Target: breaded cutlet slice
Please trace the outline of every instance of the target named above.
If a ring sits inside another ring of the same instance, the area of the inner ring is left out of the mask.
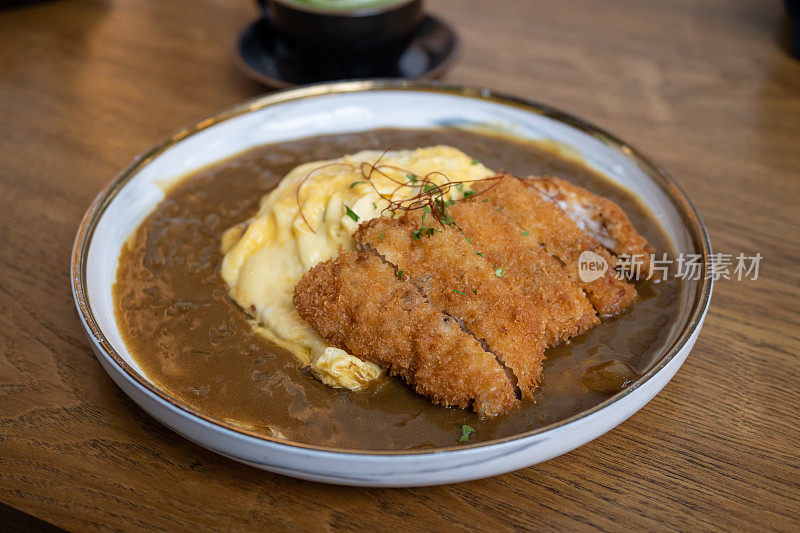
[[[508,217],[491,205],[478,200],[456,202],[447,212],[461,229],[474,247],[491,263],[493,268],[504,268],[504,278],[517,285],[546,313],[545,332],[548,344],[552,346],[584,332],[598,324],[599,320],[592,305],[584,292],[566,272],[559,262],[542,249],[536,239]]]
[[[650,271],[651,255],[654,251],[645,238],[636,230],[625,212],[619,205],[607,198],[596,195],[586,189],[555,177],[539,177],[525,179],[543,195],[544,199],[553,201],[583,230],[616,255],[625,255],[636,257],[642,267],[639,276],[647,275]]]
[[[477,201],[487,200],[514,221],[543,245],[546,251],[561,261],[569,274],[587,294],[590,301],[601,316],[611,316],[620,313],[632,303],[636,296],[636,291],[632,284],[616,278],[614,268],[617,259],[594,239],[586,233],[554,203],[543,199],[539,191],[519,178],[507,174],[497,179],[476,182],[473,187],[477,194]],[[579,276],[579,256],[585,251],[590,251],[604,258],[610,267],[603,276],[590,282],[583,282]]]
[[[498,271],[467,242],[463,234],[453,227],[440,224],[431,215],[423,222],[422,210],[408,213],[399,219],[377,218],[363,223],[353,236],[358,244],[372,248],[413,283],[434,307],[455,318],[508,368],[516,379],[516,385],[523,397],[531,398],[540,380],[546,344],[544,325],[547,315],[519,287],[502,277],[502,271]],[[435,229],[421,235],[415,232],[427,228]]]
[[[476,339],[462,331],[456,321],[434,308],[409,281],[400,281],[392,268],[373,253],[342,251],[336,259],[318,264],[303,276],[295,288],[293,302],[299,313],[325,340],[357,357],[388,366],[390,374],[400,376],[419,393],[444,406],[472,407],[480,416],[494,416],[508,412],[518,404],[513,387],[505,370],[492,354],[484,350]]]

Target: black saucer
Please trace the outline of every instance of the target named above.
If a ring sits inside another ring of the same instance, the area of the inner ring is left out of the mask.
[[[344,79],[371,78],[406,78],[411,79],[435,77],[441,75],[454,59],[460,44],[457,34],[449,25],[430,15],[426,15],[409,41],[402,49],[376,55],[361,55],[351,60],[326,58],[323,53],[310,53],[278,34],[268,18],[263,17],[247,26],[240,35],[236,46],[237,62],[241,70],[248,76],[271,87],[278,88]]]

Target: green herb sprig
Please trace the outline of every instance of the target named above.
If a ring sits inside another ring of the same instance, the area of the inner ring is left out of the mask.
[[[461,429],[461,435],[459,439],[459,443],[464,443],[469,441],[470,437],[475,431],[471,426],[464,424]]]
[[[359,215],[354,212],[351,208],[346,205],[345,204],[346,215],[355,221],[358,222],[360,219]]]

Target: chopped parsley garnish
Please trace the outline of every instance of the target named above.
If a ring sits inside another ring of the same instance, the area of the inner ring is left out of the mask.
[[[478,165],[479,163],[480,162],[476,159],[472,159],[471,164],[472,165]]]
[[[448,200],[445,205],[449,207],[455,204],[455,201],[451,199],[452,200]]]
[[[357,185],[362,183],[366,183],[366,181],[355,181],[350,184],[349,188],[352,188]]]
[[[377,206],[375,202],[372,202],[372,205],[373,209],[377,209]]]
[[[486,199],[485,199],[481,202],[486,203],[490,200]]]
[[[412,183],[415,183],[418,179],[415,175],[411,174],[406,174],[406,178]]]
[[[442,218],[441,222],[447,225],[453,225],[460,230],[463,231],[453,220],[449,215],[448,215],[443,218]]]
[[[455,293],[462,295],[466,295],[467,293],[459,291],[460,290],[454,289],[453,289]]]
[[[399,270],[396,275],[398,279],[403,280],[404,278],[404,272],[403,270]]]
[[[481,252],[477,251],[476,250],[475,254],[482,257],[485,257],[485,254]]]
[[[428,237],[432,236],[435,232],[435,228],[429,227],[423,227],[412,231],[412,235],[415,240],[419,240],[423,235]]]
[[[466,237],[466,241],[471,244],[471,241],[469,237]]]
[[[474,191],[464,191],[464,197],[465,199],[476,195],[476,192]]]
[[[459,191],[463,191],[463,183],[459,183],[456,185],[456,189]]]
[[[477,295],[477,290],[473,290],[472,292]]]
[[[345,205],[346,214],[352,219],[357,222],[358,222],[360,218],[358,214],[355,213],[352,209]]]
[[[460,443],[468,442],[470,438],[471,434],[475,433],[475,430],[471,426],[464,424],[461,429],[461,435],[459,439]]]
[[[425,206],[423,209],[423,213],[421,221],[422,227],[418,229],[412,230],[412,235],[415,240],[419,240],[423,235],[430,237],[436,232],[435,228],[425,226],[425,220],[426,214],[432,213],[429,207]]]
[[[529,234],[530,232],[529,231],[525,231],[521,234],[524,236],[530,235]]]
[[[383,240],[383,236],[382,231],[379,231],[379,239],[382,240]]]
[[[437,188],[438,187],[434,184],[428,183],[423,186],[423,192],[428,192]]]
[[[504,268],[502,267],[498,267],[495,271],[496,276],[498,277],[502,277],[504,272]]]

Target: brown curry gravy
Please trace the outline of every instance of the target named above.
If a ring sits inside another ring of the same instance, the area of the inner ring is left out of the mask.
[[[117,322],[128,348],[146,375],[168,394],[212,417],[269,435],[280,434],[293,441],[328,447],[369,450],[417,449],[457,445],[463,423],[476,430],[469,442],[505,437],[558,421],[598,404],[609,396],[588,390],[608,388],[604,374],[590,373],[581,381],[586,370],[614,360],[642,373],[651,365],[676,316],[680,302],[680,280],[671,279],[658,283],[639,282],[639,300],[623,315],[606,320],[592,331],[548,351],[543,382],[533,401],[500,418],[481,420],[471,412],[432,405],[397,379],[387,377],[365,391],[357,392],[330,388],[317,381],[308,369],[300,369],[294,356],[253,331],[243,311],[227,297],[228,290],[218,273],[222,257],[219,247],[222,232],[256,214],[260,199],[292,168],[307,161],[329,159],[366,149],[400,149],[442,144],[455,146],[493,169],[502,169],[518,175],[547,174],[564,178],[614,200],[624,208],[634,224],[659,253],[673,250],[657,221],[631,195],[592,170],[539,145],[457,130],[383,130],[302,139],[257,147],[189,175],[175,187],[140,226],[121,253],[114,291]]]

